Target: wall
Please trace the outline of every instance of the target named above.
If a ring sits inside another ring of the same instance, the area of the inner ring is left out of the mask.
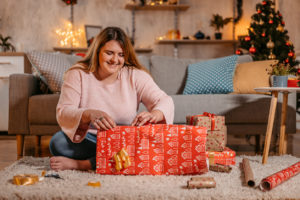
[[[70,7],[66,5],[60,0],[0,0],[0,32],[4,35],[10,35],[13,39],[12,41],[19,51],[41,50],[48,51],[52,51],[54,46],[58,45],[57,35],[54,30],[65,26],[65,22],[70,18]],[[131,34],[132,20],[131,11],[124,8],[128,0],[78,0],[78,4],[74,5],[74,19],[76,28],[83,28],[85,24],[100,25],[104,27],[109,26],[119,26]],[[191,6],[187,11],[183,11],[179,13],[178,23],[182,36],[193,35],[199,30],[213,37],[214,30],[208,25],[212,14],[218,13],[225,17],[232,17],[233,9],[233,0],[182,0],[180,1]],[[159,45],[155,43],[155,38],[163,35],[170,29],[174,28],[174,11],[136,11],[136,47],[153,47],[153,54],[173,56],[173,45]],[[277,0],[292,41],[298,51],[300,48],[300,40],[298,36],[300,33],[300,14],[297,10],[300,6],[300,0]],[[214,45],[179,45],[179,57],[200,58],[210,58],[233,54],[233,49],[232,45],[224,45],[216,44]],[[262,0],[243,0],[243,8],[244,16],[237,26],[237,33],[245,33],[246,28],[250,21],[250,17],[255,11],[255,5]],[[224,39],[232,39],[232,27],[230,23],[223,29]]]

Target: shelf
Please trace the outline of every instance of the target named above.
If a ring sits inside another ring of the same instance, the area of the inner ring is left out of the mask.
[[[151,53],[153,49],[151,48],[135,48],[135,52],[140,53]]]
[[[136,4],[126,4],[125,8],[127,9],[134,10],[179,10],[183,11],[187,10],[190,6],[182,4],[176,5],[152,5],[154,6],[148,5],[143,6]]]
[[[70,47],[53,47],[53,50],[56,51],[57,51],[68,54],[77,53],[84,53],[89,49],[87,48],[82,48],[72,47],[74,48]]]
[[[225,43],[234,44],[238,43],[238,40],[208,40],[205,39],[201,40],[157,40],[157,43],[162,44],[223,44]]]
[[[63,47],[53,47],[53,50],[56,51],[68,54],[77,53],[86,53],[88,49],[89,48],[79,48]],[[135,52],[140,53],[148,53],[152,52],[152,49],[150,48],[135,48]]]

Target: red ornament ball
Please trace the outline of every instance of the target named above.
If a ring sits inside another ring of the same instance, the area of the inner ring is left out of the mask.
[[[262,13],[262,12],[259,8],[257,11],[258,14]]]
[[[263,0],[262,5],[266,5],[267,3],[268,2],[264,1]]]
[[[262,33],[261,36],[264,37],[267,35],[264,33]]]
[[[280,22],[282,23],[280,24],[285,25],[285,22],[283,21]]]
[[[287,57],[285,60],[285,63],[289,63],[289,59]]]
[[[250,36],[246,36],[245,39],[245,41],[250,41],[251,39],[251,37]]]
[[[249,48],[249,52],[253,54],[256,52],[256,48],[253,46]]]
[[[293,57],[294,56],[294,52],[290,51],[288,54],[289,57]]]
[[[286,42],[286,46],[290,46],[290,42]]]
[[[273,20],[269,20],[269,24],[273,24]]]
[[[242,55],[242,51],[238,49],[239,50],[236,50],[235,54],[238,55]]]

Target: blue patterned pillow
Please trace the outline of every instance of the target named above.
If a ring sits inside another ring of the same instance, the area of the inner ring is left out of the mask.
[[[236,65],[238,55],[232,55],[234,56],[229,56],[210,60],[192,64],[188,65],[188,71],[186,84],[184,89],[183,94],[224,94],[228,93],[233,92],[233,77]]]

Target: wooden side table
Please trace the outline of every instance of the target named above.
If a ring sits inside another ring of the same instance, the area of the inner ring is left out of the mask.
[[[258,88],[254,88],[255,91],[260,92],[270,92],[272,93],[272,97],[270,107],[268,119],[268,123],[266,133],[265,143],[264,147],[262,163],[264,164],[267,163],[268,156],[272,133],[274,122],[275,113],[277,104],[278,97],[278,93],[282,93],[283,95],[282,109],[281,113],[280,132],[279,152],[279,156],[280,155],[286,154],[287,148],[287,136],[285,132],[286,128],[286,115],[288,98],[288,94],[292,92],[300,92],[300,88],[296,87],[260,87]]]

